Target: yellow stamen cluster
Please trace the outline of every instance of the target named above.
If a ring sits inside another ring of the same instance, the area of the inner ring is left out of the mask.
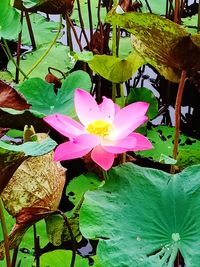
[[[98,135],[96,136],[104,137],[108,136],[110,132],[112,129],[112,124],[109,123],[105,121],[101,120],[97,120],[93,122],[87,126],[86,130],[91,134]]]

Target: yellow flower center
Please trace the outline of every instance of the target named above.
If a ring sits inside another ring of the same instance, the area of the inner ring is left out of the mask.
[[[108,136],[110,132],[112,129],[112,124],[109,123],[105,121],[101,120],[97,120],[93,122],[87,126],[86,130],[91,134],[98,135],[96,136],[104,137]]]

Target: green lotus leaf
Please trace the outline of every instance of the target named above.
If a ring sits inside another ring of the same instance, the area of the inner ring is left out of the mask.
[[[2,0],[4,1],[0,1],[0,15],[1,13],[0,20],[0,40],[3,36],[4,39],[12,40],[18,37],[18,35],[21,30],[20,16],[18,12],[11,6],[10,0]]]
[[[56,36],[59,25],[59,23],[54,21],[50,21],[45,18],[45,17],[41,15],[36,13],[33,13],[29,15],[30,17],[32,27],[37,48],[39,48],[41,45],[50,43],[55,37],[55,34]],[[31,45],[30,35],[29,32],[28,27],[26,22],[24,22],[23,25],[22,44],[27,45]],[[61,33],[60,36],[61,37],[63,33]]]
[[[100,75],[106,79],[113,82],[114,83],[122,83],[126,81],[132,77],[133,75],[138,69],[140,67],[144,64],[144,60],[136,53],[132,54],[125,59],[121,59],[113,56],[103,55],[95,55],[92,60],[91,59],[88,63],[91,69],[96,73]]]
[[[68,251],[59,249],[54,251],[45,253],[40,257],[40,266],[43,267],[58,267],[65,266],[67,263],[70,267],[70,264],[72,256],[72,252],[70,251]],[[74,267],[87,267],[91,266],[90,261],[94,262],[94,264],[92,264],[92,266],[97,267],[101,267],[101,266],[98,262],[98,260],[95,256],[93,261],[92,258],[84,258],[78,255],[76,255],[76,258]]]
[[[144,151],[138,152],[138,154],[145,157],[149,157],[156,161],[162,162],[161,155],[164,154],[169,157],[173,157],[174,135],[174,127],[162,126],[155,126],[150,129],[147,133],[147,137],[151,142],[154,147],[151,151]],[[199,163],[200,141],[196,139],[189,137],[188,137],[182,133],[181,133],[179,137],[179,151],[177,161],[177,165],[182,168],[188,166],[193,165]],[[196,152],[199,151],[198,153]]]
[[[104,186],[94,191],[90,191],[85,194],[80,216],[80,228],[83,235],[88,238],[99,238],[99,243],[97,249],[97,254],[103,266],[116,267],[124,267],[128,266],[141,267],[172,267],[179,250],[183,258],[187,267],[198,267],[200,264],[200,255],[199,251],[200,239],[200,183],[199,179],[200,171],[200,165],[189,167],[179,174],[172,175],[158,170],[140,167],[131,163],[127,163],[114,168],[109,172],[109,176]]]
[[[48,54],[37,67],[33,70],[29,76],[29,78],[34,77],[39,77],[43,79],[44,79],[48,72],[48,67],[52,67],[60,70],[64,72],[64,73],[68,73],[74,66],[75,62],[73,58],[70,56],[69,51],[70,53],[69,47],[57,43],[57,44],[53,46]],[[20,66],[24,71],[26,73],[32,68],[33,64],[39,60],[47,51],[50,48],[46,45],[41,47],[37,50],[26,54],[21,57]],[[14,77],[16,69],[12,61],[9,61],[8,66],[8,70],[12,73],[13,77]],[[21,74],[20,75],[20,79],[23,78]]]
[[[152,92],[152,91],[146,88],[142,87],[140,88],[131,88],[130,92],[127,98],[127,104],[130,104],[138,101],[142,101],[146,102],[150,104],[147,114],[147,115],[150,120],[154,118],[158,113],[158,102],[155,96]]]
[[[24,96],[27,101],[31,106],[30,111],[37,116],[42,117],[53,114],[59,113],[71,116],[75,116],[73,97],[74,99],[74,92],[76,88],[80,88],[84,89],[88,91],[90,90],[92,86],[90,76],[85,72],[80,70],[71,73],[63,82],[61,87],[56,95],[53,84],[50,84],[44,81],[40,78],[32,78],[20,84],[17,90]]]

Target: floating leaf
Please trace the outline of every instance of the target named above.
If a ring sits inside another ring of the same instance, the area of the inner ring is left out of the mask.
[[[90,76],[85,72],[80,70],[71,73],[63,82],[61,87],[58,92],[56,96],[53,85],[46,82],[39,78],[33,78],[28,80],[21,84],[18,88],[19,92],[23,95],[31,106],[30,111],[37,115],[41,117],[57,113],[68,115],[74,115],[74,102],[73,100],[74,96],[74,92],[76,88],[80,88],[84,89],[88,91],[90,90],[92,86]]]
[[[197,32],[198,18],[198,14],[195,15],[190,17],[182,18],[181,17],[181,21],[182,21],[184,26],[188,32],[192,34],[196,34]]]
[[[174,134],[174,129],[173,127],[163,126],[155,126],[157,127],[152,127],[147,133],[147,137],[151,142],[154,147],[155,148],[151,149],[151,153],[148,151],[142,151],[138,153],[138,154],[143,156],[152,158],[156,161],[160,161],[161,154],[165,154],[167,156],[172,158],[173,156]],[[177,160],[177,165],[182,166],[189,166],[182,163],[185,162],[188,160],[188,164],[197,164],[199,157],[196,153],[195,153],[197,157],[194,158],[194,153],[192,159],[190,153],[185,153],[180,151],[188,150],[191,151],[191,155],[193,153],[192,151],[198,150],[200,153],[200,141],[196,139],[189,137],[188,137],[181,133],[179,137],[179,152]],[[185,155],[183,157],[183,159],[181,155]],[[187,159],[186,157],[187,154]]]
[[[40,258],[40,266],[43,267],[60,267],[66,265],[66,264],[70,264],[72,256],[72,252],[71,251],[61,250],[55,250],[55,251],[44,253]],[[92,261],[92,258],[88,259],[89,258],[84,258],[78,255],[76,255],[76,258],[74,267],[88,267],[92,265],[88,262]],[[101,267],[98,262],[97,263],[95,258],[94,263],[92,266],[97,267]],[[34,264],[33,266],[35,266]]]
[[[75,62],[71,56],[70,57],[69,52],[70,52],[69,47],[56,43],[58,44],[54,45],[48,54],[45,58],[33,71],[29,76],[30,77],[39,77],[43,79],[44,79],[48,71],[48,67],[51,67],[62,70],[64,73],[68,73],[74,66]],[[25,72],[25,73],[29,71],[32,67],[34,63],[40,59],[49,48],[47,45],[41,47],[37,50],[26,54],[21,57],[20,66]],[[12,61],[9,61],[8,65],[8,69],[12,74],[14,77],[16,69]],[[20,80],[22,77],[20,73],[20,75]]]
[[[155,96],[152,92],[152,91],[146,88],[142,87],[140,88],[131,88],[130,92],[127,98],[127,104],[130,104],[138,101],[142,101],[146,102],[150,104],[147,114],[147,115],[150,120],[154,118],[158,113],[158,102]]]
[[[37,48],[38,48],[42,45],[50,43],[55,37],[55,34],[56,36],[59,25],[59,23],[54,21],[50,21],[48,20],[43,16],[39,14],[34,13],[29,15],[31,22],[33,32],[36,43]],[[23,23],[23,29],[22,40],[22,44],[27,45],[31,45],[30,35],[29,32],[28,28],[27,23]],[[62,33],[59,35],[61,35],[60,38],[62,35]]]
[[[112,169],[104,186],[85,194],[80,216],[81,230],[82,234],[88,238],[99,238],[99,243],[97,249],[97,254],[103,266],[116,267],[120,266],[149,267],[172,267],[179,250],[183,258],[187,267],[197,267],[200,263],[200,255],[198,250],[200,235],[200,184],[199,180],[200,170],[200,165],[189,167],[179,174],[173,175],[157,170],[139,167],[130,163],[128,163]]]
[[[171,21],[153,14],[142,13],[138,12],[127,12],[122,15],[116,14],[113,9],[106,18],[106,22],[117,24],[133,34],[132,44],[137,52],[142,56],[163,75],[168,79],[174,82],[178,82],[182,70],[199,69],[200,55],[200,49],[197,44],[184,28],[179,25]]]
[[[16,10],[11,6],[10,1],[11,0],[2,0],[4,1],[0,1],[0,15],[1,13],[0,20],[0,40],[3,36],[4,39],[12,40],[16,38],[21,30],[20,16]]]

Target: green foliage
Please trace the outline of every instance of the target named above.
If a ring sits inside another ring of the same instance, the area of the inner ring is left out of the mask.
[[[133,48],[131,42],[130,37],[121,37],[119,43],[119,58],[124,59],[130,54],[133,52]],[[112,39],[110,39],[109,43],[109,47],[111,51],[112,49]]]
[[[147,115],[150,121],[152,119],[158,114],[158,102],[155,96],[152,92],[152,91],[146,88],[143,87],[139,88],[131,88],[131,90],[127,98],[127,104],[130,104],[138,101],[142,101],[146,102],[150,104],[147,114]]]
[[[132,77],[133,75],[138,69],[140,67],[144,64],[144,61],[139,55],[135,54],[131,54],[131,56],[130,56],[125,59],[121,59],[113,56],[103,55],[95,55],[92,60],[88,62],[89,65],[92,70],[106,79],[113,82],[114,83],[122,83],[126,81]]]
[[[59,26],[59,23],[54,21],[49,21],[43,16],[36,13],[33,13],[29,15],[30,17],[32,27],[37,48],[38,48],[43,45],[49,43],[55,38],[56,32]],[[28,29],[28,27],[26,22],[24,22],[22,32],[23,30],[22,39],[22,44],[27,45],[31,45],[30,35]]]
[[[148,1],[148,3],[150,7],[151,10],[154,14],[165,15],[166,11],[165,13],[166,7],[166,1],[162,0],[160,1],[154,0],[150,0],[152,1]],[[150,11],[147,5],[147,1],[143,0],[141,0],[142,5],[141,10],[142,8],[142,12],[150,12]]]
[[[29,76],[30,77],[41,77],[43,80],[48,72],[48,67],[52,67],[58,69],[59,69],[65,73],[68,73],[74,66],[75,62],[69,53],[69,48],[64,45],[59,44],[55,44],[52,48],[49,53],[42,62],[38,65],[36,69],[33,70]],[[32,68],[33,64],[41,58],[48,49],[49,47],[47,45],[40,47],[38,50],[28,53],[22,57],[21,56],[20,67],[26,72],[27,72]],[[12,73],[13,77],[14,77],[16,69],[12,61],[9,61],[8,66],[8,70]],[[22,75],[20,75],[20,80],[22,77]]]
[[[98,188],[98,190],[87,192],[81,210],[80,218],[81,222],[81,231],[84,236],[88,238],[95,238],[99,237],[100,240],[97,249],[97,254],[103,266],[116,267],[120,266],[149,267],[172,267],[179,249],[184,259],[187,267],[198,267],[200,264],[200,255],[198,250],[200,237],[200,208],[199,204],[200,198],[200,184],[199,180],[200,170],[200,165],[190,167],[186,169],[181,173],[173,175],[157,170],[139,167],[130,163],[128,163],[111,169],[108,179],[103,187]]]
[[[70,266],[71,259],[72,257],[72,253],[71,251],[61,250],[54,250],[56,251],[48,252],[46,253],[41,256],[40,261],[40,266],[43,267],[57,267],[66,266],[64,265]],[[90,266],[89,261],[89,259],[81,257],[82,256],[76,255],[75,267],[86,267]],[[94,265],[91,266],[97,267],[101,267],[95,259],[94,261]]]
[[[40,142],[27,142],[20,145],[14,145],[8,144],[2,141],[0,141],[0,148],[1,148],[8,151],[15,152],[24,153],[25,156],[40,156],[45,154],[53,150],[57,144],[57,143],[49,137],[44,140]]]
[[[10,1],[11,0],[4,0],[0,1],[0,12],[1,16],[0,17],[0,40],[3,36],[4,39],[12,40],[16,38],[21,30],[21,26],[19,13],[11,6]]]
[[[149,157],[156,161],[163,162],[161,155],[164,154],[169,157],[173,157],[174,129],[173,127],[165,126],[156,126],[151,128],[152,129],[147,132],[147,137],[151,142],[154,147],[151,151],[146,150],[146,151],[139,152],[138,154],[147,157]],[[177,165],[180,167],[184,167],[196,164],[200,162],[199,154],[200,150],[200,141],[196,139],[188,137],[181,133],[179,139],[179,152],[177,160]]]
[[[186,30],[179,25],[161,17],[153,14],[142,13],[138,12],[127,12],[122,15],[116,14],[113,9],[106,17],[106,22],[118,25],[133,34],[132,41],[132,45],[139,54],[144,57],[146,61],[154,67],[167,79],[173,82],[178,82],[180,78],[180,74],[183,69],[187,70],[199,68],[200,49],[196,41],[190,36]]]
[[[27,101],[31,106],[30,111],[37,116],[42,117],[53,114],[59,113],[71,116],[75,115],[74,108],[74,104],[73,100],[74,96],[74,92],[76,88],[80,88],[84,89],[88,91],[90,90],[92,86],[90,76],[85,72],[80,70],[71,73],[63,82],[61,87],[56,95],[53,84],[48,83],[39,78],[33,78],[26,81],[19,86],[17,90],[23,95]]]
[[[43,1],[39,0],[22,0],[23,4],[26,8],[30,8],[41,3]]]

